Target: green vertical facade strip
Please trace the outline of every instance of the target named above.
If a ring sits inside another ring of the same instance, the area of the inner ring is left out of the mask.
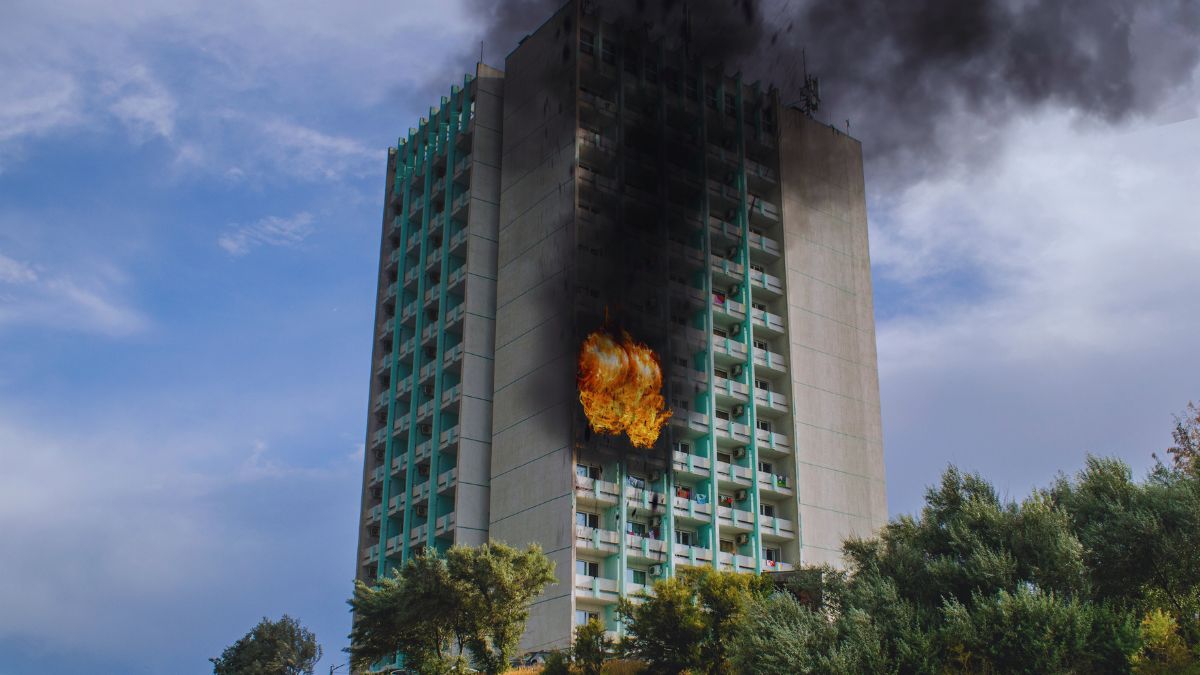
[[[742,294],[745,299],[743,332],[747,340],[747,360],[745,369],[749,394],[747,419],[750,439],[748,457],[750,466],[751,486],[750,496],[754,527],[751,540],[756,572],[762,572],[762,562],[758,471],[757,418],[754,371],[753,302],[753,291],[750,277],[748,196],[745,169],[745,153],[743,89],[740,72],[736,77],[736,111],[738,162],[737,180],[739,195],[738,215],[740,220],[741,242],[739,256],[742,267]]]
[[[706,352],[705,375],[707,384],[706,413],[709,430],[707,439],[709,466],[708,488],[711,520],[709,544],[712,555],[712,564],[715,569],[720,567],[719,512],[717,475],[717,440],[714,371],[715,367],[712,268],[711,231],[709,225],[710,216],[709,175],[707,159],[708,151],[706,73],[703,66],[698,66],[698,103],[701,128],[700,157],[702,172],[702,213],[703,273],[705,300],[705,326]]]
[[[423,206],[420,230],[421,238],[419,246],[417,291],[414,300],[415,307],[414,343],[412,373],[413,383],[409,409],[409,421],[416,421],[419,396],[420,371],[422,364],[423,349],[420,349],[421,335],[424,325],[424,295],[426,280],[425,270],[427,255],[430,212],[430,195],[432,184],[433,145],[436,141],[436,134],[428,129],[430,125],[428,121],[423,125],[422,155],[418,163],[424,170]],[[414,474],[416,470],[415,452],[417,432],[420,426],[411,424],[408,436],[406,486],[405,532],[402,542],[402,562],[409,561],[411,533],[414,526],[412,516],[414,508]]]

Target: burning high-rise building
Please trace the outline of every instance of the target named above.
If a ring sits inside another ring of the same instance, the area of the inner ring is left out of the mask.
[[[558,580],[534,606],[522,646],[526,651],[566,646],[576,624],[595,616],[616,632],[615,603],[687,565],[756,572],[839,560],[843,538],[872,533],[887,517],[861,147],[857,141],[781,101],[778,91],[727,73],[695,51],[587,4],[570,1],[508,55],[503,72],[483,65],[389,153],[358,571],[364,580],[388,573],[420,549],[497,539],[519,547],[536,541],[557,564]]]

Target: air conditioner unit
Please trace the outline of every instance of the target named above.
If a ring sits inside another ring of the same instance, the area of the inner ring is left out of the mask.
[[[745,413],[745,407],[742,405],[737,405],[732,408],[732,413],[734,417],[742,417]]]
[[[418,504],[413,507],[414,514],[420,517],[424,517],[428,514],[428,509],[427,505],[423,504]]]
[[[736,541],[737,545],[742,546],[746,546],[749,542],[749,535],[745,533],[737,534]]]
[[[748,491],[744,490],[738,490],[735,494],[735,499],[740,502],[746,501],[748,497]]]
[[[735,296],[740,296],[741,292],[741,288],[740,284],[733,284],[728,288],[727,295],[732,297]]]
[[[742,459],[746,457],[747,453],[747,446],[737,446],[733,451],[733,457],[738,459]]]
[[[727,249],[725,257],[732,260],[738,257],[739,250],[737,246],[732,246]]]
[[[650,574],[653,576],[662,576],[664,571],[663,565],[659,564],[655,564],[650,567]]]
[[[742,364],[735,364],[731,369],[731,373],[734,378],[739,377],[744,373],[744,368]]]

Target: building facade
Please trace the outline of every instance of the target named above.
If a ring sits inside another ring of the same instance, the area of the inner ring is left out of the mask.
[[[523,649],[561,648],[571,639],[572,626],[595,616],[617,631],[615,604],[686,565],[752,572],[790,570],[803,563],[839,562],[844,538],[874,532],[887,518],[861,146],[857,141],[780,102],[778,93],[690,56],[688,50],[571,1],[508,55],[503,72],[483,66],[390,152],[359,552],[360,579],[387,573],[422,548],[499,539],[517,547],[536,541],[556,563],[558,580],[532,608]],[[579,403],[578,358],[584,339],[598,331],[628,336],[657,355],[671,418],[651,448],[636,448],[627,437],[595,433]]]

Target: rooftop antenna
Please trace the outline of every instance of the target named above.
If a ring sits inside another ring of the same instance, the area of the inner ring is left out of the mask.
[[[819,109],[820,101],[819,78],[809,75],[807,70],[806,55],[806,50],[802,48],[802,58],[803,82],[798,93],[800,99],[796,106],[804,113],[810,117]]]

